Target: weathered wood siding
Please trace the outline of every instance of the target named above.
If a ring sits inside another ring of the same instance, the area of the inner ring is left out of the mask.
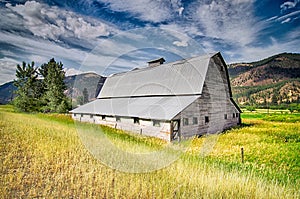
[[[144,119],[140,119],[139,118],[138,123],[134,123],[134,118],[124,117],[119,117],[117,118],[113,116],[105,116],[105,118],[102,118],[102,116],[87,114],[72,114],[72,118],[77,121],[86,122],[104,125],[109,126],[113,128],[124,130],[143,135],[151,136],[160,138],[164,140],[170,141],[170,121],[157,121],[159,124],[159,126],[153,126],[153,121],[151,120]]]
[[[209,133],[213,133],[220,132],[231,127],[235,126],[239,123],[240,119],[240,114],[230,99],[230,93],[228,79],[226,73],[226,69],[219,58],[216,56],[211,59],[209,67],[206,75],[205,82],[202,94],[199,98],[179,114],[176,118],[181,120],[180,129],[180,133],[182,138]],[[208,117],[209,122],[205,122],[205,117]],[[195,122],[193,118],[197,118],[197,124]]]

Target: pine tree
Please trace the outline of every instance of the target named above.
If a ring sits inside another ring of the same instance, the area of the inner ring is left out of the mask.
[[[45,112],[61,112],[59,113],[66,112],[70,107],[70,103],[65,94],[64,93],[65,88],[66,90],[66,86],[64,82],[65,74],[63,70],[63,66],[62,62],[58,63],[52,58],[48,63],[44,64],[43,64],[39,70],[40,74],[44,77],[43,82],[44,93],[42,99],[43,105],[44,103],[43,110]]]
[[[31,63],[31,66],[28,62],[27,66],[25,62],[24,61],[21,67],[18,63],[17,67],[16,74],[17,79],[14,81],[14,85],[18,88],[17,89],[15,93],[17,95],[15,99],[14,100],[14,104],[19,110],[27,112],[31,112],[38,111],[40,107],[39,104],[39,89],[40,87],[38,79],[37,81],[38,73],[37,75],[37,70],[34,66],[34,62]]]

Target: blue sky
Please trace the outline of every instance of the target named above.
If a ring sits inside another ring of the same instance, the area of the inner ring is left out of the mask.
[[[48,61],[53,57],[58,61],[62,61],[68,74],[91,71],[107,75],[112,73],[125,71],[137,67],[145,66],[147,61],[163,56],[169,62],[206,53],[220,51],[224,57],[227,63],[253,61],[282,52],[300,53],[300,0],[207,0],[199,1],[177,0],[76,0],[7,1],[1,0],[0,7],[0,84],[14,79],[16,64],[24,61],[28,62],[35,61],[37,66]]]

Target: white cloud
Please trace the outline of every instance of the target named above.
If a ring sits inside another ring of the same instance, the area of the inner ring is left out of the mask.
[[[69,11],[63,10],[59,8],[54,6],[50,6],[34,1],[28,1],[23,4],[18,4],[14,6],[8,3],[5,6],[11,10],[11,15],[18,15],[22,17],[22,18],[17,19],[22,21],[23,25],[35,35],[41,37],[45,39],[49,39],[59,41],[61,36],[66,37],[74,37],[80,39],[95,39],[100,36],[108,36],[112,28],[101,22],[88,17],[84,17],[76,13]]]
[[[29,61],[33,61],[38,64],[38,63],[41,64],[49,61],[49,57],[48,56],[44,56],[33,54],[31,55],[29,55],[28,58]]]
[[[79,65],[85,57],[86,57],[87,53],[78,49],[65,48],[56,44],[46,40],[29,38],[8,33],[4,33],[0,32],[0,37],[2,40],[12,44],[19,50],[17,51],[22,51],[27,54],[29,54],[26,59],[31,59],[38,62],[44,62],[48,61],[51,57],[58,57],[62,59],[71,60],[75,62]],[[8,51],[9,56],[14,57],[19,60],[20,54]],[[5,51],[0,51],[6,57]]]
[[[1,59],[0,60],[0,85],[13,80],[15,78],[16,66],[17,64],[21,64],[19,62],[15,60],[10,58],[5,57]]]
[[[187,47],[188,45],[187,41],[174,41],[173,44],[179,47]]]
[[[297,10],[289,13],[285,12],[285,14],[280,16],[274,16],[266,20],[266,22],[271,22],[275,21],[276,22],[280,22],[282,24],[286,23],[291,22],[299,18],[300,16],[300,10]]]
[[[83,71],[75,69],[76,68],[64,68],[65,74],[67,76],[77,75],[80,74],[85,73]]]
[[[185,7],[180,7],[178,10],[179,15],[182,16],[182,15],[184,8]]]
[[[277,18],[276,21],[283,21],[287,19],[288,18],[294,17],[295,16],[300,15],[300,10],[296,11],[290,13]]]
[[[295,8],[300,1],[300,0],[295,0],[293,1],[287,1],[280,5],[281,11],[283,12],[290,9]]]
[[[46,40],[33,38],[29,38],[16,35],[8,33],[4,34],[5,33],[0,32],[0,38],[9,43],[13,43],[16,48],[18,49],[18,53],[15,53],[11,51],[1,51],[2,55],[12,57],[15,59],[0,59],[0,80],[1,78],[0,84],[14,79],[16,64],[21,62],[16,59],[23,59],[23,60],[27,62],[35,61],[37,67],[41,64],[47,62],[54,57],[58,61],[62,61],[64,65],[67,75],[77,74],[79,73],[91,71],[96,72],[100,75],[105,70],[105,66],[112,62],[116,58],[113,53],[117,53],[113,51],[121,47],[125,48],[130,49],[130,47],[126,45],[120,45],[116,42],[110,42],[106,45],[101,46],[102,51],[95,49],[94,51],[88,52],[82,51],[78,49],[70,48],[65,48],[52,42]],[[22,58],[17,54],[22,51],[29,55],[23,55]],[[114,44],[114,48],[110,48],[110,44]],[[66,64],[69,60],[73,63]],[[104,53],[111,53],[111,55],[107,54]]]
[[[177,15],[181,15],[183,10],[181,5],[181,1],[179,0],[162,1],[144,0],[132,1],[134,0],[100,0],[104,3],[106,3],[109,7],[111,9],[118,12],[127,12],[129,13],[134,17],[145,21],[156,22],[154,23],[166,21],[171,19],[175,16]]]
[[[291,21],[291,18],[288,18],[284,20],[280,23],[282,24],[287,23]]]
[[[284,41],[279,41],[272,37],[270,38],[272,42],[272,44],[267,46],[253,47],[242,48],[231,50],[225,52],[230,56],[234,56],[239,55],[242,56],[238,59],[234,58],[234,62],[248,62],[257,61],[261,59],[263,59],[270,56],[284,52],[299,52],[299,48],[298,46],[300,45],[299,41],[295,43],[295,38],[300,36],[299,35],[299,31],[296,31],[292,32],[284,38],[281,39]],[[229,61],[232,62],[232,60]]]
[[[235,45],[245,46],[255,41],[256,37],[258,33],[262,28],[262,26],[255,17],[254,10],[253,1],[248,0],[240,1],[242,0],[226,1],[214,0],[207,3],[202,2],[195,4],[191,4],[188,9],[194,24],[195,25],[202,27],[205,36],[222,40],[226,43],[237,44]]]
[[[272,21],[276,19],[277,17],[278,19],[278,16],[275,16],[271,17],[265,21]]]

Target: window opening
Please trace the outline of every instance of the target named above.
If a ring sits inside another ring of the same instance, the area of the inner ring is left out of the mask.
[[[189,125],[189,123],[188,118],[183,118],[183,125],[185,126]]]
[[[207,116],[205,116],[205,124],[209,123],[209,117]]]
[[[198,123],[198,118],[197,117],[193,117],[193,125],[197,125]]]

